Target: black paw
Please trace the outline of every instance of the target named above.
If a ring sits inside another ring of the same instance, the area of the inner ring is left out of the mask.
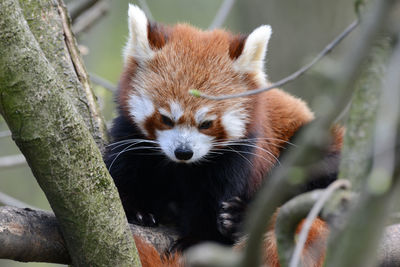
[[[134,217],[129,218],[129,223],[133,223],[134,224],[143,226],[154,227],[158,226],[158,221],[154,215],[150,213],[136,212]]]
[[[221,203],[217,220],[217,224],[219,232],[224,236],[230,238],[231,240],[235,240],[241,236],[242,225],[245,211],[246,207],[246,203],[239,197],[235,197]]]

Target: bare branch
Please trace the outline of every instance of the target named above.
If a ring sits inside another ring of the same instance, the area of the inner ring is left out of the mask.
[[[75,0],[77,1],[72,1],[72,2],[68,4],[68,8],[71,19],[73,21],[80,15],[99,1],[100,0]]]
[[[375,254],[377,250],[377,242],[382,234],[385,220],[389,216],[391,204],[393,205],[400,191],[400,178],[397,172],[400,167],[400,159],[395,150],[396,136],[399,123],[398,105],[399,105],[400,78],[397,71],[400,67],[400,42],[398,42],[392,56],[384,79],[382,92],[375,131],[374,142],[373,168],[366,182],[360,203],[348,218],[348,225],[336,234],[330,243],[327,266],[371,266],[375,259]],[[348,240],[353,240],[357,235],[357,244]],[[383,265],[381,266],[398,266],[396,265]],[[367,232],[369,235],[362,235]],[[360,243],[364,245],[356,245]]]
[[[297,71],[292,74],[269,86],[265,88],[256,89],[237,94],[229,95],[212,96],[210,95],[204,94],[197,90],[190,90],[189,93],[196,97],[200,97],[213,100],[222,100],[248,96],[258,94],[275,88],[280,87],[296,79],[302,75],[329,53],[347,36],[356,28],[360,21],[355,20],[340,34],[319,53],[310,63],[304,66]]]
[[[343,60],[341,72],[337,77],[340,77],[334,88],[337,92],[338,96],[331,107],[326,109],[323,119],[318,121],[308,129],[299,135],[299,142],[303,145],[295,150],[291,149],[287,152],[287,157],[281,161],[283,167],[276,168],[268,178],[264,186],[260,191],[252,206],[250,207],[248,219],[246,225],[249,232],[249,237],[243,260],[240,266],[258,266],[260,261],[261,246],[265,229],[273,213],[276,209],[292,192],[295,185],[290,179],[292,171],[304,169],[305,165],[310,158],[321,155],[322,149],[326,144],[331,124],[337,116],[343,109],[354,92],[354,83],[358,76],[360,67],[364,61],[371,48],[372,44],[384,23],[388,13],[393,4],[393,1],[384,1],[376,0],[377,4],[369,16],[362,20],[361,26],[361,31],[354,45]]]
[[[154,18],[148,5],[146,0],[138,0],[140,7],[142,8],[146,15],[149,20],[154,20]]]
[[[347,190],[350,186],[349,181],[341,179],[342,180],[337,180],[324,190],[321,194],[309,213],[304,223],[301,231],[299,235],[298,240],[291,259],[288,267],[297,267],[299,264],[301,255],[314,219],[315,220],[325,204],[331,196],[336,190],[342,188]]]
[[[7,130],[8,131],[1,131],[0,134],[0,138],[9,137],[11,136],[11,131]]]
[[[91,8],[87,10],[74,20],[74,22],[72,26],[72,31],[76,34],[74,35],[78,35],[87,30],[96,22],[103,17],[105,13],[109,10],[109,3],[107,0],[103,0],[96,3]]]
[[[395,164],[396,144],[397,130],[399,122],[400,102],[400,77],[399,73],[400,65],[400,42],[399,40],[392,56],[384,79],[380,103],[378,110],[376,124],[374,134],[374,151],[372,171],[370,178],[368,181],[368,188],[373,192],[379,194],[385,193],[391,187]],[[400,38],[400,34],[399,32],[398,38]]]
[[[0,169],[7,168],[17,167],[22,165],[26,164],[26,160],[24,156],[21,154],[17,154],[19,155],[16,155],[0,157]]]
[[[8,195],[4,193],[0,192],[0,206],[4,205],[5,206],[11,206],[19,208],[29,208],[33,209],[36,208],[19,200]]]
[[[224,1],[221,5],[214,19],[210,25],[208,29],[211,30],[221,27],[229,14],[235,2],[235,0],[224,0]]]
[[[27,208],[23,209],[11,207],[0,207],[0,258],[26,262],[31,261],[67,264],[72,264],[68,252],[65,247],[65,243],[60,230],[56,218],[52,212],[36,210]],[[156,249],[160,252],[164,252],[177,237],[175,232],[170,229],[162,228],[148,228],[135,225],[129,225],[132,234],[141,238],[146,242],[153,244]]]
[[[116,86],[107,80],[101,77],[96,74],[92,73],[89,74],[89,75],[92,82],[108,90],[113,93],[117,91],[117,90]]]

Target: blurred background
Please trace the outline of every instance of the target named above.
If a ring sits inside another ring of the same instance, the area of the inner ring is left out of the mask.
[[[236,33],[249,33],[255,28],[263,24],[271,24],[273,33],[268,49],[266,69],[270,80],[276,81],[290,74],[308,62],[353,21],[355,17],[352,1],[344,0],[303,0],[299,1],[261,0],[236,0],[222,27]],[[122,61],[121,52],[128,34],[127,23],[127,13],[128,3],[140,4],[137,1],[120,0],[110,1],[107,13],[90,28],[78,36],[78,42],[83,48],[86,65],[89,73],[102,77],[115,86],[122,68]],[[17,147],[13,142],[3,119],[0,115],[0,192],[41,209],[51,210],[50,206],[27,165],[23,161]],[[352,43],[351,35],[329,55],[304,76],[285,86],[284,89],[306,100],[315,111],[318,117],[318,111],[330,104],[330,97],[336,93],[330,91],[333,71],[336,67],[335,62],[343,55],[343,51]],[[147,4],[155,20],[162,23],[169,24],[180,22],[186,22],[203,29],[207,29],[213,20],[223,0],[148,0]],[[114,106],[112,93],[98,85],[94,85],[106,121],[111,121],[114,116]],[[35,266],[61,266],[61,265],[37,263],[22,263],[5,260],[0,260],[0,267]]]

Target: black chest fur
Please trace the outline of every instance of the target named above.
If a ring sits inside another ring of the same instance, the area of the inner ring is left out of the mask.
[[[217,214],[222,202],[236,196],[247,199],[248,178],[251,171],[250,146],[235,146],[232,151],[217,155],[197,164],[182,164],[173,162],[156,149],[148,148],[153,144],[145,144],[146,148],[138,149],[142,143],[129,147],[131,143],[127,142],[109,146],[105,155],[105,161],[119,191],[122,202],[128,218],[131,222],[135,222],[137,213],[151,214],[162,223],[174,222],[182,236],[189,236],[202,240],[213,240],[225,243],[232,242],[221,235],[217,229]],[[115,142],[131,139],[144,138],[136,127],[122,115],[115,119],[111,134]]]

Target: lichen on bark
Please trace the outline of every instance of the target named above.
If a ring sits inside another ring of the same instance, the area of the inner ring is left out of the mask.
[[[26,158],[39,184],[45,193],[56,215],[74,266],[139,266],[140,263],[121,203],[115,186],[103,162],[101,154],[81,114],[80,109],[75,106],[70,94],[66,90],[63,76],[46,56],[45,48],[40,46],[36,39],[41,37],[32,33],[17,0],[2,0],[0,6],[0,111],[12,132],[14,140]],[[36,16],[29,19],[39,20],[43,17]],[[56,60],[66,60],[64,57]]]

